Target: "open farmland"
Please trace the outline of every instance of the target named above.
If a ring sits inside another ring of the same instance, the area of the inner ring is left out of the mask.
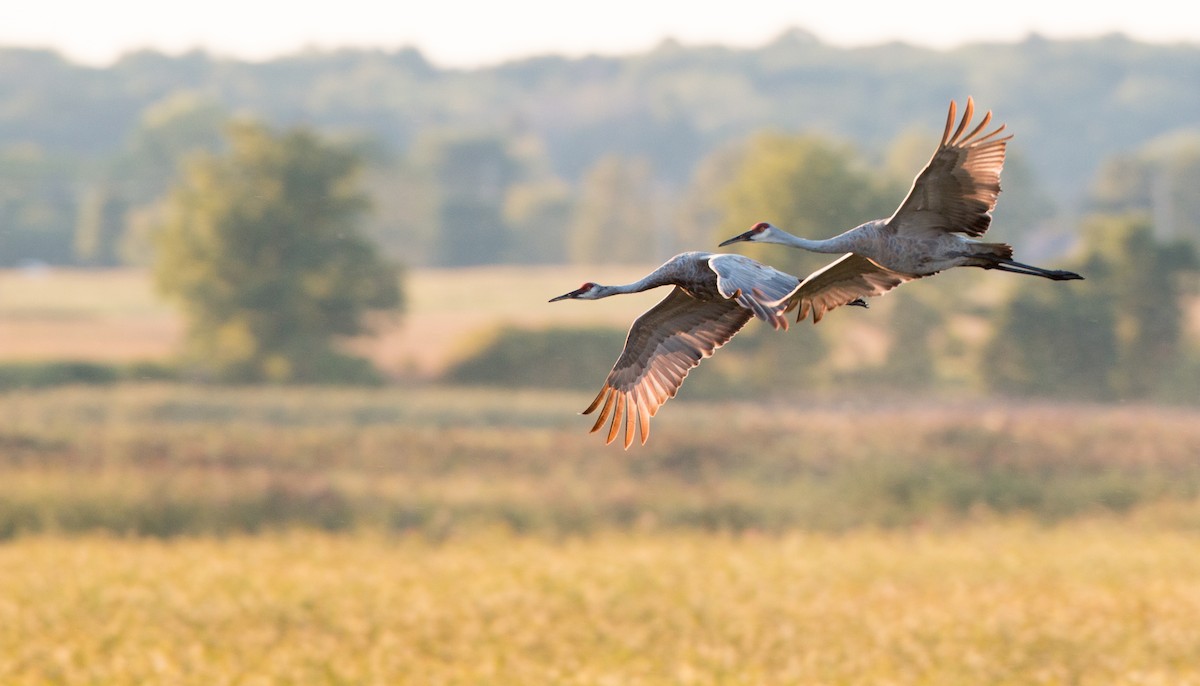
[[[608,324],[623,328],[662,296],[652,293],[591,303],[548,304],[549,298],[577,287],[584,278],[606,278],[618,283],[642,276],[642,267],[495,267],[414,270],[406,280],[407,310],[400,318],[380,318],[375,324],[377,336],[349,343],[354,350],[371,358],[382,370],[426,377],[441,371],[473,334],[489,331],[500,324],[540,325]],[[167,358],[177,350],[184,330],[181,316],[155,294],[148,272],[130,269],[98,271],[48,269],[44,270],[0,270],[0,362],[66,359],[112,362]]]
[[[122,384],[0,392],[0,683],[5,684],[492,684],[1200,684],[1200,409],[1182,407],[1074,404],[794,392],[749,401],[701,402],[685,393],[655,418],[650,445],[623,451],[588,433],[587,392],[458,388],[415,382],[382,388],[222,388],[169,384]],[[0,347],[4,360],[49,357],[119,360],[169,354],[181,330],[138,272],[51,274],[44,283],[11,271],[0,277]],[[580,281],[577,269],[520,271],[418,272],[410,282],[410,313],[372,349],[399,368],[433,374],[473,334],[503,322],[625,325],[658,294],[593,303],[544,304]]]
[[[269,388],[253,389],[120,385],[13,392],[0,396],[0,534],[9,536],[53,531],[156,535],[245,533],[297,527],[334,531],[375,530],[418,532],[437,540],[493,525],[516,533],[561,536],[612,530],[784,531],[949,525],[1010,514],[1051,522],[1091,515],[1124,516],[1158,505],[1191,506],[1200,494],[1200,412],[1191,409],[1013,404],[996,401],[920,404],[879,401],[674,402],[657,418],[649,446],[623,451],[586,432],[591,422],[575,413],[588,401],[588,393],[457,389],[437,387],[366,389]]]
[[[247,683],[345,684],[768,684],[1087,685],[1200,683],[1200,555],[1196,534],[1135,528],[1109,523],[1073,523],[1050,529],[1012,523],[941,533],[859,531],[838,536],[793,533],[782,537],[732,537],[716,535],[610,535],[562,541],[487,535],[442,546],[418,539],[312,535],[160,541],[100,537],[23,539],[0,548],[0,681],[6,684],[220,684]]]

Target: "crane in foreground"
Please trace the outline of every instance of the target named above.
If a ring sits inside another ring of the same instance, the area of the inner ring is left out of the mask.
[[[688,252],[673,257],[644,278],[629,284],[610,286],[587,282],[575,290],[551,299],[549,303],[565,299],[594,300],[615,295],[640,292],[669,284],[675,288],[660,302],[637,318],[631,327],[622,352],[597,396],[582,414],[601,410],[590,432],[596,432],[611,418],[606,444],[613,442],[624,424],[624,448],[629,449],[639,428],[643,446],[649,437],[649,420],[668,399],[674,397],[690,370],[732,338],[754,316],[778,329],[789,327],[783,302],[792,293],[806,294],[830,286],[828,280],[806,278],[806,288],[798,278],[741,255]],[[867,305],[861,300],[839,304]]]
[[[826,308],[864,297],[880,295],[901,284],[954,267],[969,266],[1037,276],[1053,280],[1076,280],[1084,277],[1068,270],[1048,270],[1012,260],[1013,249],[1009,244],[977,241],[989,228],[1000,189],[1000,177],[1010,136],[999,137],[1005,125],[983,134],[992,117],[990,110],[976,127],[964,135],[975,111],[972,98],[968,97],[961,122],[955,128],[956,104],[951,101],[942,139],[925,168],[917,175],[908,194],[891,217],[869,221],[832,238],[816,240],[795,236],[766,222],[758,222],[751,229],[719,244],[723,246],[743,241],[781,244],[819,253],[846,253],[842,258],[827,266],[822,277],[835,285],[822,291],[822,298],[806,298],[800,293],[788,294],[788,309],[799,308],[798,320],[812,311],[816,320]]]

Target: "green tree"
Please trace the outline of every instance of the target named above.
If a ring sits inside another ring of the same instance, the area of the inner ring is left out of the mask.
[[[911,389],[934,385],[939,376],[930,339],[931,333],[943,330],[945,323],[942,312],[919,295],[903,291],[893,295],[896,301],[890,318],[891,344],[879,376],[900,387]]]
[[[87,190],[81,199],[75,234],[74,251],[76,262],[81,265],[104,267],[114,266],[121,263],[119,251],[121,237],[124,232],[128,203],[104,186],[95,186]]]
[[[1165,241],[1184,240],[1200,246],[1200,196],[1194,191],[1200,184],[1200,132],[1189,131],[1164,137],[1147,144],[1132,154],[1114,156],[1102,166],[1091,189],[1091,201],[1095,208],[1106,213],[1142,212],[1152,216],[1155,237]]]
[[[558,179],[549,179],[544,181],[519,184],[513,186],[507,196],[504,211],[505,221],[511,228],[518,249],[511,256],[511,261],[518,263],[564,264],[567,260],[567,227],[570,222],[573,209],[573,200],[569,186]]]
[[[218,152],[222,144],[222,133],[229,120],[227,113],[217,102],[191,92],[184,91],[175,93],[145,108],[127,141],[123,152],[112,171],[110,185],[119,186],[125,195],[140,203],[151,202],[157,199],[170,187],[186,158],[197,151]]]
[[[1190,243],[1178,240],[1168,241],[1156,239],[1154,227],[1144,215],[1121,215],[1092,218],[1083,228],[1088,240],[1087,261],[1101,277],[1102,287],[1114,311],[1118,356],[1113,382],[1115,392],[1123,397],[1144,397],[1153,394],[1169,383],[1181,360],[1184,312],[1184,274],[1197,269],[1195,253]]]
[[[818,238],[828,237],[864,222],[891,214],[903,191],[885,176],[871,173],[862,166],[852,149],[818,137],[763,133],[750,140],[738,164],[738,172],[722,193],[723,217],[716,239],[722,239],[748,228],[757,221],[768,221],[796,235]],[[804,273],[828,261],[827,256],[814,256],[798,250],[785,250],[774,246],[769,250],[774,265]],[[758,258],[764,252],[751,252]]]
[[[1112,305],[1103,289],[1092,287],[1068,288],[1049,288],[1030,279],[1019,286],[1014,295],[1002,311],[992,337],[985,347],[981,375],[990,388],[1004,393],[1096,399],[1104,399],[1112,396],[1112,376],[1119,357]],[[1099,275],[1084,269],[1090,279],[1095,280]]]
[[[649,263],[669,258],[667,244],[671,242],[661,218],[656,215],[655,179],[647,159],[609,155],[598,160],[584,178],[569,238],[569,251],[572,262],[584,264],[625,263]]]
[[[720,156],[735,170],[725,186],[716,191],[721,219],[709,236],[710,247],[763,219],[799,235],[827,237],[861,223],[890,213],[898,193],[886,181],[886,177],[870,174],[861,164],[852,149],[815,136],[766,133],[751,138],[740,153],[724,150]],[[809,387],[832,379],[832,373],[823,362],[830,348],[825,340],[841,316],[853,316],[849,311],[839,311],[816,327],[808,325],[784,336],[763,327],[751,327],[737,343],[751,361],[745,369],[749,382],[777,386],[781,379]],[[802,276],[830,261],[830,256],[816,255],[779,246],[746,246],[743,251],[780,269]],[[721,175],[715,170],[709,169],[708,183]]]
[[[677,217],[677,240],[680,245],[695,246],[699,249],[713,249],[719,240],[745,230],[745,219],[734,218],[735,224],[725,225],[728,209],[724,200],[724,193],[739,173],[746,151],[745,140],[720,146],[700,161],[694,170],[688,186],[681,195]]]
[[[511,245],[510,230],[504,219],[504,203],[509,187],[520,178],[520,166],[510,153],[504,140],[496,137],[465,135],[433,139],[425,143],[417,156],[431,170],[439,192],[437,215],[438,231],[435,238],[433,259],[436,264],[447,266],[462,266],[501,262]]]
[[[334,381],[369,373],[365,362],[335,352],[335,337],[365,333],[364,316],[369,309],[397,308],[401,301],[397,270],[379,258],[374,246],[363,238],[358,223],[368,203],[355,184],[360,159],[350,151],[325,143],[305,129],[276,134],[258,124],[242,123],[231,128],[228,155],[196,157],[169,198],[165,223],[158,233],[155,273],[159,289],[182,304],[188,319],[187,345],[190,361],[218,379],[237,381]]]
[[[1187,244],[1159,242],[1149,221],[1136,215],[1094,217],[1082,227],[1086,240],[1082,271],[1089,279],[1068,288],[1048,288],[1031,280],[1024,282],[1003,312],[998,327],[986,350],[984,376],[999,391],[1098,398],[1115,397],[1133,399],[1168,393],[1182,364],[1184,275],[1197,269],[1194,253]]]

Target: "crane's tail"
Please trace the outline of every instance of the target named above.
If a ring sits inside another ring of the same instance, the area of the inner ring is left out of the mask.
[[[979,266],[987,268],[992,264],[1006,260],[1011,260],[1013,255],[1013,249],[1011,245],[1004,243],[994,243],[978,242],[970,244],[970,256],[980,260]]]

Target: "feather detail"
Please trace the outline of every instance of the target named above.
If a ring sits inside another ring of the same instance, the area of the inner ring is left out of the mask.
[[[1004,124],[989,133],[982,134],[992,117],[991,112],[987,112],[980,123],[964,136],[974,112],[973,99],[968,98],[962,119],[954,129],[955,103],[951,103],[942,140],[927,165],[915,178],[909,193],[893,215],[886,220],[886,226],[896,233],[915,235],[926,233],[960,233],[975,237],[983,235],[990,226],[992,213],[1000,191],[1000,174],[1004,164],[1007,142],[1013,136],[997,137],[1005,128]]]

